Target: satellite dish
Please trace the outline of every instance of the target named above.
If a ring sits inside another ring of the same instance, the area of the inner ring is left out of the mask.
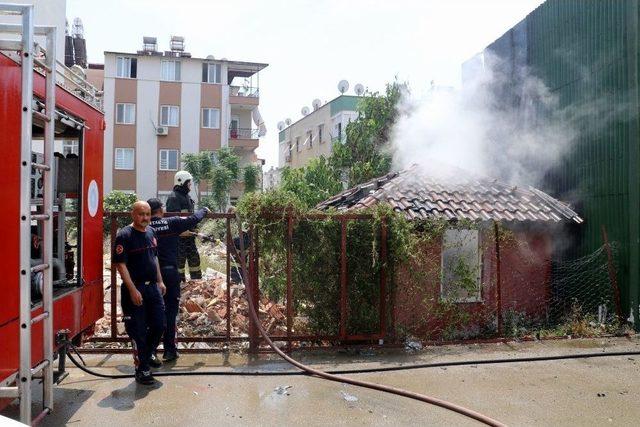
[[[339,90],[341,94],[343,94],[348,90],[349,86],[349,84],[347,80],[341,80],[338,84],[338,90]]]
[[[321,100],[319,99],[314,99],[312,103],[312,108],[313,106],[314,111],[319,109],[321,105]]]
[[[307,106],[303,106],[301,110],[301,114],[304,116],[308,115],[310,111],[308,107]]]
[[[293,121],[289,118],[285,119],[285,124],[286,126],[290,126],[292,122]]]
[[[208,60],[213,60],[215,59],[214,56],[215,55],[209,55],[205,58]]]
[[[281,122],[278,122],[277,126],[278,130],[283,130],[285,127],[285,123],[283,121],[279,121]]]
[[[363,85],[358,83],[358,84],[355,85],[354,90],[356,94],[356,95],[361,96],[364,92],[364,87]]]

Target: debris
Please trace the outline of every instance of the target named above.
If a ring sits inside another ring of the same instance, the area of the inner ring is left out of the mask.
[[[358,400],[359,399],[355,396],[350,394],[343,391],[341,391],[342,398],[346,401],[349,402],[357,402]]]
[[[193,394],[197,396],[200,394],[196,391],[193,391]]]
[[[286,391],[291,388],[293,387],[291,385],[287,385],[285,386],[279,386],[274,389],[274,392],[279,395],[284,395],[284,394],[288,395],[290,394]]]
[[[411,339],[408,338],[405,342],[405,350],[409,352],[413,352],[422,350],[423,347],[421,342],[419,340]]]
[[[606,394],[604,393],[597,393],[597,396],[600,397],[606,397]]]

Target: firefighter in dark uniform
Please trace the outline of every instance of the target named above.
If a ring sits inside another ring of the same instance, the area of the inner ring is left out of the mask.
[[[164,297],[166,326],[163,338],[164,353],[162,358],[166,361],[173,361],[179,357],[175,343],[176,331],[176,320],[178,312],[180,299],[180,278],[178,272],[178,248],[181,234],[195,227],[205,216],[210,211],[206,208],[198,210],[195,214],[188,217],[172,217],[164,218],[164,211],[162,202],[155,197],[147,201],[151,209],[151,218],[150,227],[154,229],[158,242],[158,258],[163,279],[167,291]],[[154,347],[154,355],[157,347],[159,340]]]
[[[162,335],[165,323],[163,296],[166,291],[161,274],[157,256],[157,240],[154,230],[148,226],[151,218],[150,206],[145,201],[138,201],[133,204],[132,215],[133,223],[119,230],[114,243],[112,259],[123,281],[121,288],[121,304],[124,317],[125,328],[133,343],[135,369],[135,378],[138,383],[149,385],[154,384],[155,380],[149,368],[161,366],[161,362],[152,357],[154,346]]]
[[[194,213],[194,202],[189,195],[193,180],[192,175],[186,171],[178,171],[174,178],[174,184],[173,191],[167,200],[166,208],[167,212],[185,212]],[[188,265],[190,277],[192,279],[201,279],[200,258],[196,247],[195,235],[181,237],[179,241],[177,263],[178,261],[178,271],[181,281],[185,281],[185,260]]]

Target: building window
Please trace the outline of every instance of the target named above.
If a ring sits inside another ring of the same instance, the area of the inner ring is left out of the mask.
[[[66,156],[70,154],[79,155],[79,144],[77,140],[63,140],[63,146],[62,153]]]
[[[172,106],[162,105],[160,112],[160,126],[166,126],[175,127],[179,126],[179,106]]]
[[[220,110],[216,108],[202,108],[202,128],[215,129],[220,129]]]
[[[296,137],[295,142],[296,148],[296,152],[299,152],[300,150],[300,137]]]
[[[308,147],[310,150],[313,146],[313,134],[311,130],[310,130],[308,131],[307,132],[307,138],[305,142],[305,145],[308,141]]]
[[[116,73],[116,77],[121,78],[136,78],[137,74],[137,58],[123,57],[117,57],[116,60],[117,69]]]
[[[319,143],[323,143],[323,136],[324,124],[320,124],[319,126],[318,124],[318,141]]]
[[[173,171],[178,170],[178,150],[170,150],[160,149],[159,152],[160,161],[159,162],[159,169],[166,171]]]
[[[202,82],[209,83],[214,83],[221,84],[221,64],[203,63],[202,74]]]
[[[337,136],[339,140],[342,140],[342,125],[343,124],[339,123],[337,125]]]
[[[442,243],[442,274],[441,295],[442,299],[454,302],[475,302],[480,301],[481,294],[480,285],[480,258],[478,230],[460,229],[449,229],[444,232]]]
[[[116,103],[116,124],[135,124],[135,104],[127,103]]]
[[[161,79],[167,81],[180,81],[181,62],[177,61],[170,61],[162,60],[161,63]]]
[[[115,148],[115,169],[120,170],[134,170],[134,164],[135,156],[133,148]]]

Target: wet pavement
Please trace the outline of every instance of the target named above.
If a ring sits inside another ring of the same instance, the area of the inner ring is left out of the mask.
[[[42,423],[47,426],[144,425],[247,425],[282,426],[297,425],[316,426],[339,425],[478,425],[478,423],[443,409],[394,395],[304,376],[206,376],[162,377],[154,387],[138,385],[130,379],[98,379],[71,366],[70,374],[55,391],[55,412]],[[640,355],[554,361],[440,367],[378,373],[350,374],[359,379],[406,389],[457,403],[510,425],[637,425],[640,418]],[[520,343],[428,347],[421,351],[408,353],[403,350],[361,350],[321,352],[297,352],[294,357],[324,370],[380,367],[435,362],[622,351],[640,351],[640,339],[615,338],[611,339],[567,340]],[[183,355],[175,365],[162,368],[182,372],[213,371],[282,371],[291,369],[275,355],[250,356],[235,354]],[[104,373],[131,373],[131,357],[127,355],[84,355],[87,364]],[[15,417],[18,409],[14,405],[1,414]]]

